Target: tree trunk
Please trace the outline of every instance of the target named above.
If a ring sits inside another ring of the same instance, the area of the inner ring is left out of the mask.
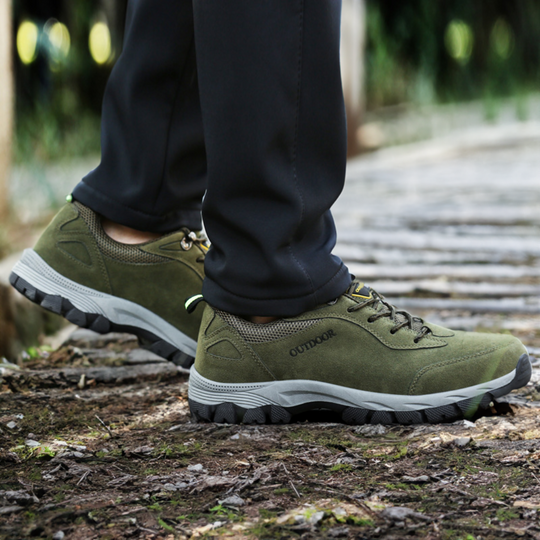
[[[0,224],[6,219],[8,210],[8,180],[11,162],[11,147],[13,112],[13,80],[11,46],[12,42],[11,0],[0,0]]]
[[[356,155],[360,150],[357,134],[361,121],[364,103],[363,95],[364,79],[364,58],[366,26],[365,7],[365,0],[343,0],[342,7],[341,52],[341,64],[342,80],[347,116],[347,122],[348,156]]]

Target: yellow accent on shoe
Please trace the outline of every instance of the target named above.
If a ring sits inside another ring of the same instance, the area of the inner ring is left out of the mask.
[[[364,287],[364,283],[358,283],[358,284],[353,293],[351,293],[351,296],[366,299],[371,299],[372,295],[371,290],[369,296],[367,296],[359,294],[362,290]]]

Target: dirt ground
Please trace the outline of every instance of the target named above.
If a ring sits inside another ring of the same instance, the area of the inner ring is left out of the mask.
[[[328,412],[299,417],[292,425],[238,426],[191,423],[187,403],[187,374],[138,348],[135,340],[125,335],[98,337],[79,333],[65,341],[58,339],[38,349],[29,348],[15,365],[0,364],[0,538],[101,539],[261,538],[460,539],[540,538],[540,364],[535,364],[531,384],[497,403],[483,415],[450,424],[409,426],[346,426]],[[482,146],[477,132],[425,147],[393,149],[350,163],[344,194],[333,209],[340,236],[336,250],[353,272],[387,297],[399,297],[398,305],[439,324],[457,329],[512,332],[536,354],[540,354],[540,209],[538,137],[523,123],[513,132],[492,126]],[[33,210],[40,204],[30,204],[22,182],[24,207]],[[73,170],[65,176],[70,182],[83,175]],[[62,178],[55,168],[47,177]]]
[[[187,402],[187,374],[137,349],[136,341],[127,335],[96,336],[82,330],[56,351],[44,346],[25,355],[23,370],[2,368],[3,384],[0,399],[0,538],[106,539],[255,538],[408,538],[457,539],[540,538],[538,511],[540,504],[540,415],[540,369],[535,369],[532,382],[480,416],[450,424],[407,426],[347,426],[327,411],[297,418],[292,425],[242,426],[191,423]],[[125,369],[137,371],[139,360],[147,367],[134,379],[125,376]]]

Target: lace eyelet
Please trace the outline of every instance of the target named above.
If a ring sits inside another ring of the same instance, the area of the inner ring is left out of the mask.
[[[392,335],[396,334],[397,331],[393,329],[391,329],[390,332]]]
[[[373,317],[369,317],[367,320],[368,324],[369,322],[370,324],[375,322],[376,321],[371,318]]]
[[[419,339],[418,338],[414,338],[413,341],[416,345],[417,344],[419,343]]]
[[[193,241],[187,239],[189,238],[185,237],[181,240],[181,245],[184,250],[186,251],[190,250],[193,244]]]
[[[350,307],[348,309],[347,307],[347,312],[350,313],[354,312],[353,311]]]

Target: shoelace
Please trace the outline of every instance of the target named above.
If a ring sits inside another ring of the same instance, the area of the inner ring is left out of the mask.
[[[402,328],[407,327],[414,330],[415,319],[423,322],[422,318],[414,317],[408,312],[403,310],[399,310],[394,306],[388,303],[382,295],[370,289],[371,293],[371,297],[362,302],[348,308],[347,311],[352,312],[357,311],[371,304],[378,311],[367,319],[370,324],[383,317],[388,317],[396,323],[391,329],[389,333],[394,334]],[[431,332],[429,328],[423,325],[421,329],[414,338],[414,343],[418,343],[423,338]],[[398,315],[402,315],[403,321],[398,320]]]
[[[196,262],[200,263],[204,263],[206,253],[209,248],[207,244],[207,238],[203,236],[197,236],[196,233],[187,229],[183,229],[185,233],[185,235],[181,242],[181,247],[186,251],[190,250],[195,244],[199,248],[202,254],[198,258],[197,256]]]

